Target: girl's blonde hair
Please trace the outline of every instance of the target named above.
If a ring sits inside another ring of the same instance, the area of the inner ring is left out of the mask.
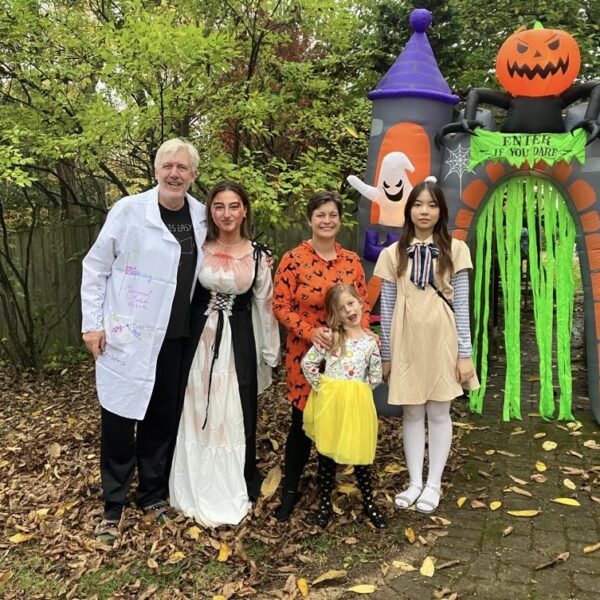
[[[332,330],[333,336],[333,341],[330,354],[342,356],[345,352],[346,338],[347,337],[342,323],[341,312],[339,304],[340,298],[343,293],[348,293],[358,300],[361,305],[363,304],[361,297],[353,285],[343,284],[338,284],[331,288],[326,295],[325,304],[327,316],[327,325]]]

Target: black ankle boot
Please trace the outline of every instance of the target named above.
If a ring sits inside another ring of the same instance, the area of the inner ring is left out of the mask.
[[[369,504],[365,503],[363,511],[365,515],[377,529],[384,529],[387,525],[387,520],[382,510],[372,501]]]
[[[358,485],[363,497],[363,511],[365,515],[377,529],[385,528],[387,524],[387,520],[383,512],[373,500],[372,479],[370,466],[359,465],[354,467],[355,474]]]
[[[283,522],[289,520],[293,512],[298,499],[298,493],[293,490],[284,490],[282,494],[282,501],[280,506],[276,509],[275,514],[276,519]]]
[[[323,504],[319,506],[319,509],[314,518],[314,523],[319,527],[324,529],[327,525],[332,517],[332,512],[331,503],[327,504]]]

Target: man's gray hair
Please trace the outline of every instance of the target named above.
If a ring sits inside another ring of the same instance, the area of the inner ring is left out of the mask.
[[[199,155],[195,147],[190,143],[180,138],[174,138],[166,141],[160,146],[155,156],[154,165],[155,169],[158,169],[164,156],[170,154],[175,153],[181,150],[186,151],[190,158],[192,171],[196,172],[198,167],[199,159]]]

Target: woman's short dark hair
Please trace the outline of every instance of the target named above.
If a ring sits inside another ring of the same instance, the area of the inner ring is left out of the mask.
[[[329,202],[333,202],[336,206],[338,210],[341,219],[343,212],[343,202],[340,196],[337,192],[328,191],[324,191],[317,194],[310,199],[307,205],[307,217],[310,222],[312,215],[316,209]]]
[[[241,234],[243,238],[252,240],[251,206],[247,192],[242,185],[234,181],[224,180],[213,187],[209,192],[206,202],[207,226],[207,240],[213,240],[218,238],[218,228],[212,218],[211,213],[211,207],[215,197],[220,193],[226,191],[231,191],[237,194],[240,198],[246,210],[246,215],[241,226]]]

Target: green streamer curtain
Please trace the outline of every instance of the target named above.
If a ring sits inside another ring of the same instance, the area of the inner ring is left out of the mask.
[[[556,358],[560,395],[558,419],[572,420],[572,388],[570,342],[572,329],[574,292],[573,259],[575,228],[566,203],[555,187],[545,179],[528,176],[513,178],[494,190],[479,218],[476,229],[476,251],[474,293],[475,338],[474,359],[481,375],[481,389],[471,392],[470,405],[472,410],[481,414],[486,391],[489,343],[488,332],[492,262],[495,253],[497,258],[503,308],[506,367],[503,419],[521,418],[520,398],[521,394],[521,359],[520,344],[521,322],[521,234],[524,221],[528,229],[529,251],[529,263],[536,337],[539,353],[540,396],[539,413],[545,419],[551,419],[555,413],[553,373],[553,333],[556,332]]]

